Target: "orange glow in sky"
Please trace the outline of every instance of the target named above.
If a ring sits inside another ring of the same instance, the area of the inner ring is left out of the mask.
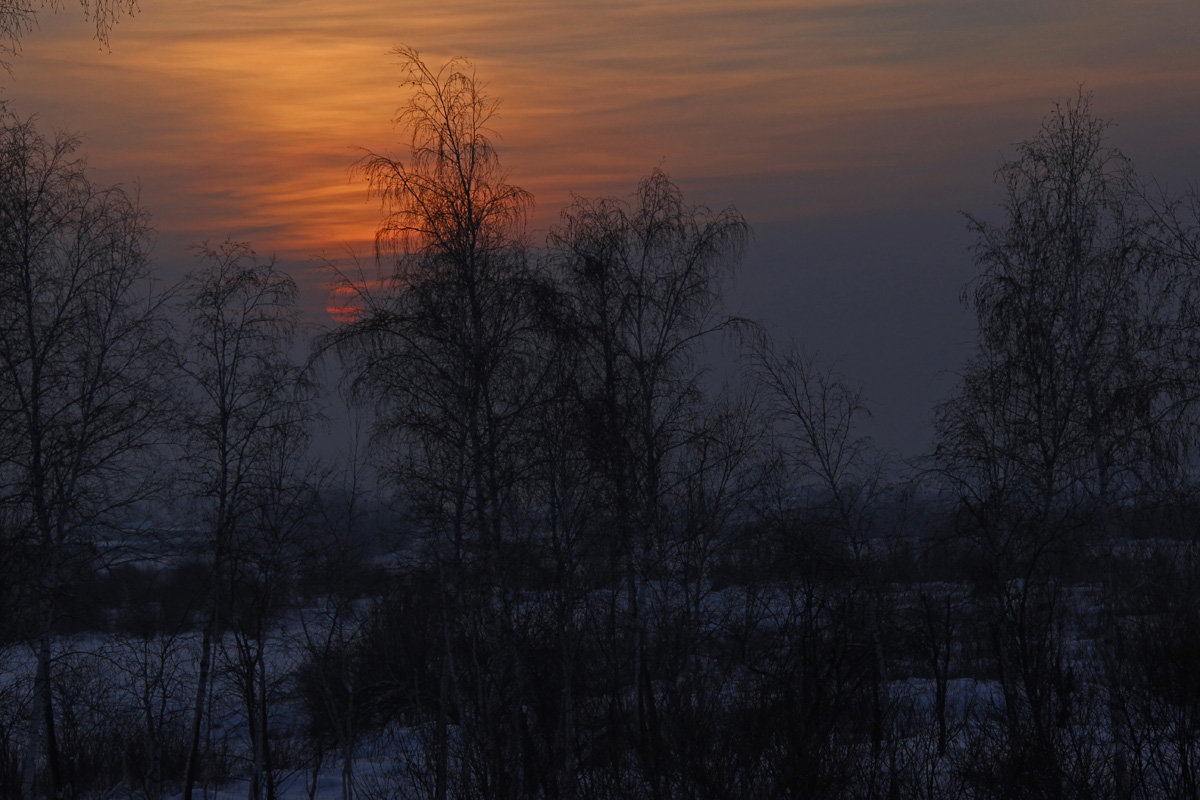
[[[167,256],[187,243],[231,237],[294,261],[337,259],[349,248],[366,256],[379,212],[349,168],[365,149],[404,156],[403,137],[390,122],[405,97],[391,49],[401,44],[415,46],[435,65],[454,55],[468,56],[502,107],[495,126],[510,180],[532,191],[538,201],[531,227],[535,242],[574,193],[626,194],[641,175],[660,165],[700,202],[737,205],[754,225],[917,205],[962,208],[963,196],[986,184],[1000,149],[1030,133],[1052,100],[1072,94],[1081,82],[1096,92],[1098,111],[1121,119],[1195,105],[1200,68],[1194,36],[1200,28],[1200,5],[1193,1],[1048,3],[1043,0],[880,2],[865,0],[685,0],[600,2],[472,0],[241,2],[145,0],[138,15],[117,25],[108,51],[98,47],[76,7],[45,14],[2,84],[14,110],[84,135],[90,160],[106,181],[139,182]],[[1161,146],[1194,148],[1197,130],[1194,113]]]
[[[536,244],[574,194],[627,196],[650,169],[662,167],[695,203],[738,207],[757,233],[739,277],[738,312],[770,321],[863,377],[881,436],[901,429],[916,443],[941,379],[962,360],[973,333],[956,297],[972,273],[959,210],[985,212],[996,207],[992,171],[1013,143],[1032,136],[1054,100],[1073,96],[1081,84],[1094,93],[1094,111],[1118,123],[1113,137],[1147,175],[1178,188],[1200,177],[1200,4],[1194,0],[737,0],[294,0],[141,0],[139,13],[116,26],[109,50],[98,47],[75,2],[43,14],[0,86],[13,112],[39,115],[41,126],[79,132],[98,180],[137,185],[157,231],[156,260],[167,283],[195,264],[187,246],[233,238],[278,258],[301,282],[301,304],[314,319],[341,321],[354,313],[351,296],[331,290],[330,262],[353,274],[355,263],[370,264],[380,211],[350,167],[368,150],[404,158],[404,136],[390,122],[405,99],[392,49],[411,45],[436,66],[455,55],[469,58],[501,107],[494,126],[508,179],[536,196],[529,237]]]

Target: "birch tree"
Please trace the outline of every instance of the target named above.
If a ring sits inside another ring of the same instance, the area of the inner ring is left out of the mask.
[[[120,188],[97,186],[87,177],[83,160],[76,155],[79,140],[63,134],[45,136],[30,122],[7,115],[0,118],[0,426],[5,444],[0,456],[0,501],[8,507],[3,517],[10,527],[5,558],[24,563],[23,576],[29,583],[29,603],[36,620],[36,692],[42,776],[26,793],[57,798],[68,779],[59,758],[54,701],[55,630],[62,598],[76,575],[97,568],[116,513],[144,495],[150,485],[142,458],[153,443],[161,397],[153,367],[162,343],[161,319],[150,291],[147,220],[136,199]]]
[[[1123,502],[1137,496],[1159,450],[1164,420],[1176,403],[1171,391],[1172,339],[1180,299],[1157,244],[1131,161],[1108,143],[1108,123],[1092,114],[1090,96],[1082,94],[1053,108],[1036,137],[1018,145],[1016,157],[1005,161],[996,174],[1004,197],[998,222],[969,217],[981,274],[963,295],[979,321],[978,352],[964,367],[959,390],[937,410],[937,465],[959,502],[963,523],[989,568],[990,617],[1013,764],[1046,792],[1071,778],[1068,755],[1077,745],[1063,741],[1064,721],[1079,710],[1074,673],[1065,657],[1063,571],[1088,543],[1111,535]],[[1112,769],[1119,796],[1127,796],[1122,717],[1114,708]],[[1114,599],[1107,591],[1111,631]]]
[[[548,375],[535,311],[541,284],[528,262],[523,229],[532,196],[507,181],[489,127],[497,109],[468,62],[457,58],[436,69],[426,64],[414,49],[397,50],[411,96],[396,118],[409,137],[407,158],[372,152],[360,164],[372,193],[383,201],[384,217],[376,236],[376,256],[386,276],[384,289],[370,292],[358,283],[364,313],[332,336],[348,364],[349,383],[357,396],[373,402],[378,412],[377,441],[387,444],[389,474],[403,487],[440,580],[444,649],[436,657],[440,674],[436,717],[435,796],[446,797],[450,765],[450,718],[470,719],[458,759],[470,758],[477,780],[490,796],[503,797],[519,790],[520,739],[511,732],[518,706],[507,698],[514,686],[515,656],[511,648],[514,619],[511,573],[502,568],[506,550],[519,534],[524,502],[519,487],[529,453],[525,431]],[[457,641],[477,658],[468,664],[456,655]]]
[[[210,565],[183,797],[190,799],[201,768],[200,740],[215,657],[225,632],[233,623],[230,608],[239,569],[285,528],[293,524],[285,499],[292,494],[287,473],[298,446],[305,441],[310,395],[306,373],[290,352],[299,325],[295,281],[270,259],[259,259],[247,244],[227,242],[215,249],[201,248],[202,266],[188,275],[176,289],[177,311],[183,320],[174,347],[175,367],[180,378],[178,411],[185,474],[198,507],[201,523],[198,554]],[[252,713],[256,793],[261,789],[266,760],[264,707],[255,701]],[[263,631],[260,619],[250,640],[240,638],[252,663],[251,687],[263,692],[261,673]]]

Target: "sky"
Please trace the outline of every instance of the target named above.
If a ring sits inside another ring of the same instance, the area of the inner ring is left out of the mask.
[[[760,320],[779,338],[791,337],[862,386],[874,414],[867,431],[882,445],[913,457],[929,448],[931,406],[954,386],[953,372],[972,350],[973,325],[958,296],[975,271],[962,212],[993,216],[1000,196],[991,176],[1014,143],[1033,136],[1054,102],[1091,90],[1094,112],[1116,123],[1110,136],[1148,178],[1179,189],[1200,179],[1200,4],[1192,0],[894,0],[593,0],[342,0],[250,1],[141,0],[139,13],[120,22],[103,48],[75,4],[43,16],[0,81],[0,94],[19,115],[36,114],[42,127],[78,132],[97,181],[136,186],[157,230],[155,257],[167,277],[187,271],[190,245],[236,238],[277,257],[301,280],[303,305],[313,321],[325,324],[329,285],[322,263],[368,254],[380,210],[350,166],[367,151],[404,156],[404,136],[391,122],[406,98],[394,47],[413,46],[433,65],[464,55],[501,106],[493,126],[509,179],[536,196],[530,234],[540,240],[572,196],[627,196],[651,169],[662,167],[694,203],[739,209],[756,236],[728,292],[729,310]]]

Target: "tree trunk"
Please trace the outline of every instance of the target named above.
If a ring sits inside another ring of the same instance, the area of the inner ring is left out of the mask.
[[[449,694],[448,655],[442,662],[439,679],[439,694],[438,711],[436,725],[436,755],[435,800],[446,800],[447,796],[448,761],[448,712]]]
[[[266,800],[276,800],[276,783],[273,776],[272,754],[269,736],[268,721],[269,704],[267,679],[265,667],[265,655],[260,648],[258,665],[259,683],[259,693],[260,733],[262,760],[262,780],[265,791]]]
[[[211,671],[213,630],[215,626],[215,614],[206,626],[202,636],[197,688],[193,710],[188,756],[185,770],[183,800],[192,800],[199,767],[200,741],[205,708],[205,703]]]
[[[45,796],[49,798],[58,798],[62,796],[62,784],[53,705],[53,687],[51,679],[52,632],[46,624],[40,636],[38,650],[36,681],[37,687],[36,691],[41,718],[42,748],[46,761]]]

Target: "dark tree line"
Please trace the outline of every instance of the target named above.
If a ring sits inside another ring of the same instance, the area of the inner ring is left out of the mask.
[[[695,206],[657,169],[627,199],[576,198],[538,247],[525,233],[532,197],[507,181],[490,130],[496,108],[462,59],[436,69],[400,50],[411,98],[398,117],[410,145],[404,157],[370,153],[358,166],[384,211],[375,254],[385,280],[345,279],[360,313],[318,337],[306,361],[295,280],[239,242],[197,249],[195,270],[165,291],[150,281],[145,214],[125,190],[91,184],[70,137],[45,138],[31,123],[7,115],[0,144],[0,574],[0,797],[191,797],[239,782],[250,797],[617,798],[1097,798],[1196,797],[1200,718],[1195,468],[1200,202],[1150,195],[1083,94],[1057,107],[997,173],[1003,204],[993,219],[970,217],[979,276],[963,294],[979,321],[978,348],[936,414],[933,453],[906,469],[861,432],[869,408],[857,386],[796,346],[774,342],[758,324],[726,314],[720,296],[752,234],[737,210]],[[332,372],[365,430],[341,464],[312,453],[320,372]],[[720,347],[738,352],[738,378],[719,388],[704,367]]]

